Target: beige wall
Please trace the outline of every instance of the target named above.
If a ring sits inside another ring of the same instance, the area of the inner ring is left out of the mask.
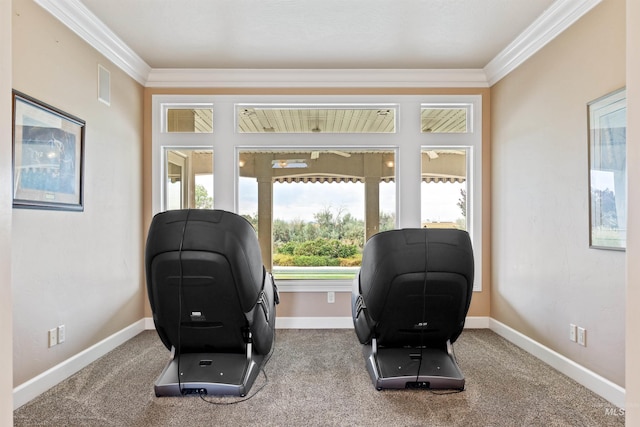
[[[178,88],[168,89],[160,89],[146,88],[145,93],[144,194],[144,214],[145,230],[150,225],[152,211],[151,154],[152,141],[151,136],[151,97],[157,94],[242,94],[267,95],[271,94],[312,95],[337,95],[372,94],[388,95],[393,94],[402,95],[429,94],[483,95],[483,180],[484,184],[483,205],[483,265],[482,292],[474,292],[468,316],[489,316],[489,302],[491,283],[490,267],[491,263],[490,244],[490,188],[489,184],[490,180],[490,95],[488,89],[460,89],[456,88],[432,89],[296,89],[289,88],[275,89],[182,89]],[[279,317],[351,317],[350,293],[337,293],[335,303],[328,304],[326,293],[316,292],[308,293],[284,293],[277,309]],[[147,302],[145,312],[146,317],[151,317],[151,311]]]
[[[31,0],[14,0],[12,19],[13,52],[12,63],[14,88],[86,121],[84,212],[69,212],[13,209],[12,281],[13,287],[14,386],[19,385],[141,319],[144,314],[144,294],[142,263],[142,150],[143,88]],[[111,107],[97,101],[97,64],[105,66],[111,72]],[[66,343],[47,348],[47,330],[66,324]]]
[[[640,425],[640,336],[640,311],[637,306],[640,299],[640,263],[634,260],[640,259],[640,185],[629,185],[628,223],[626,321],[626,424],[630,426]],[[640,3],[636,0],[627,0],[627,119],[628,125],[627,136],[628,183],[640,183]]]
[[[13,416],[12,345],[12,304],[11,281],[11,235],[12,205],[11,186],[11,157],[12,149],[11,138],[11,0],[0,0],[0,180],[1,184],[0,189],[0,335],[3,339],[3,343],[0,347],[0,364],[3,368],[0,372],[0,425],[5,426],[12,425]]]
[[[625,383],[624,357],[625,337],[625,252],[589,249],[587,132],[586,103],[625,85],[625,0],[609,0],[601,3],[565,32],[492,88],[492,209],[493,247],[491,316],[621,386]],[[567,339],[570,322],[587,329],[587,346],[583,347]]]

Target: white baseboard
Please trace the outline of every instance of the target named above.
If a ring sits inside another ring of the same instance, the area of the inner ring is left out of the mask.
[[[490,318],[486,316],[468,316],[465,321],[464,329],[489,329]]]
[[[276,329],[345,329],[353,328],[353,319],[350,317],[276,317]]]
[[[81,352],[55,366],[26,382],[18,386],[13,389],[13,406],[14,410],[28,402],[72,375],[135,336],[145,329],[145,320],[141,319],[133,324],[110,336]]]
[[[600,396],[619,408],[625,408],[625,389],[549,348],[539,343],[510,327],[492,318],[489,321],[490,329],[517,346],[541,360]]]
[[[144,321],[144,329],[147,330],[155,330],[155,325],[152,317],[147,317],[143,319]]]

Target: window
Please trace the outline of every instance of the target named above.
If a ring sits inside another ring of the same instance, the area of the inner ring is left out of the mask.
[[[446,149],[431,147],[422,151],[421,216],[421,226],[428,228],[455,228],[467,230],[467,192],[468,148]]]
[[[385,105],[375,106],[310,106],[287,105],[272,106],[238,105],[236,111],[237,132],[242,133],[395,133],[396,110],[394,106]]]
[[[387,150],[363,150],[351,149],[333,150],[308,148],[292,150],[239,150],[239,213],[248,219],[257,228],[264,262],[271,266],[275,279],[313,280],[318,279],[351,280],[361,263],[362,249],[366,240],[376,232],[396,228],[395,205],[395,152]]]
[[[154,96],[152,106],[152,205],[154,214],[165,210],[189,208],[213,208],[214,204],[213,106],[210,96],[170,96],[160,97]]]
[[[165,189],[163,210],[182,209],[186,208],[213,209],[213,151],[202,149],[177,149],[165,148],[165,176],[164,183]]]
[[[470,123],[471,115],[471,104],[463,104],[459,105],[453,104],[423,104],[421,111],[421,133],[468,133],[471,129]]]
[[[421,176],[420,191],[420,226],[431,228],[458,228],[469,232],[474,250],[475,278],[474,291],[481,291],[482,264],[482,137],[481,104],[468,98],[451,96],[452,97],[433,97],[432,102],[422,102],[421,107],[420,122],[422,139],[420,169]]]
[[[164,131],[170,133],[213,133],[213,111],[211,107],[204,106],[178,105],[167,105],[165,111],[165,121],[166,125]]]
[[[275,272],[280,290],[305,292],[348,291],[353,283],[350,279],[358,267],[362,244],[375,232],[395,227],[406,228],[447,224],[466,229],[471,235],[476,265],[474,290],[481,290],[482,268],[482,146],[481,95],[256,95],[229,94],[225,95],[152,95],[152,213],[180,207],[210,207],[236,212],[249,218],[257,229],[264,264]],[[448,198],[444,200],[437,192],[446,190]]]

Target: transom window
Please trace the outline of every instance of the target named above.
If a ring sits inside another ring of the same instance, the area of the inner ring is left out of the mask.
[[[421,132],[426,133],[466,133],[471,131],[471,104],[462,104],[458,105],[454,104],[423,104],[421,110]]]
[[[162,131],[170,133],[213,133],[213,110],[210,104],[199,105],[178,104],[165,105],[163,117],[165,125]]]
[[[395,127],[396,110],[394,106],[330,106],[307,106],[285,105],[273,106],[237,105],[236,112],[237,131],[241,133],[395,133]]]

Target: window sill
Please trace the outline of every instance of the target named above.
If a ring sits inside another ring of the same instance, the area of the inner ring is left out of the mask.
[[[275,282],[280,292],[351,292],[353,280],[305,280],[275,279]]]
[[[281,292],[345,292],[352,292],[353,280],[329,280],[325,279],[309,280],[274,279],[280,293]],[[473,289],[473,293],[483,291],[476,283]]]

